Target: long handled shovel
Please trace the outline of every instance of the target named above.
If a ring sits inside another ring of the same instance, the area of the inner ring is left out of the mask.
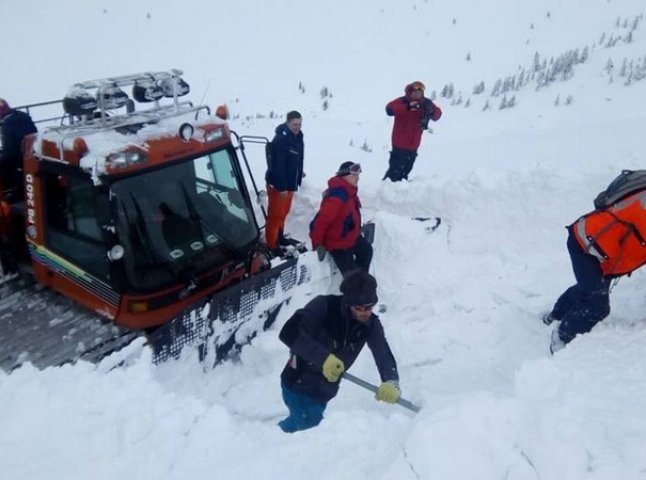
[[[343,377],[351,382],[364,388],[376,394],[378,387],[355,376],[347,372],[343,373]],[[406,399],[400,397],[396,403],[407,409],[417,413],[422,409]]]

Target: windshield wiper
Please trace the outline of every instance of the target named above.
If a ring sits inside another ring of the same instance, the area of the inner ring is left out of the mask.
[[[192,280],[193,275],[189,267],[183,269],[179,268],[168,260],[164,260],[160,253],[153,247],[142,210],[136,198],[130,193],[130,198],[133,204],[136,214],[136,222],[131,220],[126,207],[123,201],[119,200],[119,203],[124,213],[129,228],[134,234],[135,243],[147,255],[148,263],[138,265],[143,271],[149,271],[156,268],[162,267],[174,277],[179,277],[182,282],[189,284]]]
[[[245,254],[239,249],[229,240],[225,237],[208,222],[204,220],[197,210],[194,203],[190,197],[183,182],[178,181],[182,190],[186,205],[189,211],[190,217],[197,225],[199,227],[201,236],[204,243],[206,246],[206,241],[204,231],[204,227],[221,240],[223,245],[237,258],[241,260],[246,260]]]

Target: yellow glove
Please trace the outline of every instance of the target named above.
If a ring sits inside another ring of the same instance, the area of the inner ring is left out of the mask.
[[[396,382],[392,381],[384,382],[379,386],[375,396],[376,399],[382,401],[392,404],[396,403],[399,400],[401,393]]]
[[[337,382],[345,370],[344,363],[337,357],[333,354],[329,354],[322,366],[322,372],[326,379],[330,382]]]

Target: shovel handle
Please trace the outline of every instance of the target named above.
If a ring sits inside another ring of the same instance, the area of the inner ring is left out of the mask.
[[[347,372],[343,373],[343,377],[349,381],[366,389],[376,394],[378,387],[355,376]],[[420,407],[405,399],[400,396],[396,403],[407,409],[417,413],[422,409]]]

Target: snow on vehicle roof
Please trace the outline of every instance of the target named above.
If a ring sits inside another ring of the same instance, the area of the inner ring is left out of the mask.
[[[60,150],[61,145],[67,150],[72,150],[74,140],[81,137],[86,143],[88,151],[80,160],[80,168],[91,173],[95,183],[99,183],[99,177],[106,172],[106,160],[110,154],[121,151],[130,146],[136,146],[145,150],[149,148],[147,143],[151,140],[178,135],[179,127],[184,123],[190,123],[195,129],[192,139],[204,141],[203,137],[199,135],[199,127],[206,125],[225,124],[223,120],[213,115],[206,115],[207,107],[191,107],[177,112],[173,110],[164,115],[151,117],[144,112],[140,112],[101,119],[96,119],[91,123],[84,123],[48,128],[42,132],[38,133],[37,140],[34,144],[34,150],[36,154],[42,154],[42,146],[45,141],[53,142]],[[202,118],[196,119],[201,114]]]

